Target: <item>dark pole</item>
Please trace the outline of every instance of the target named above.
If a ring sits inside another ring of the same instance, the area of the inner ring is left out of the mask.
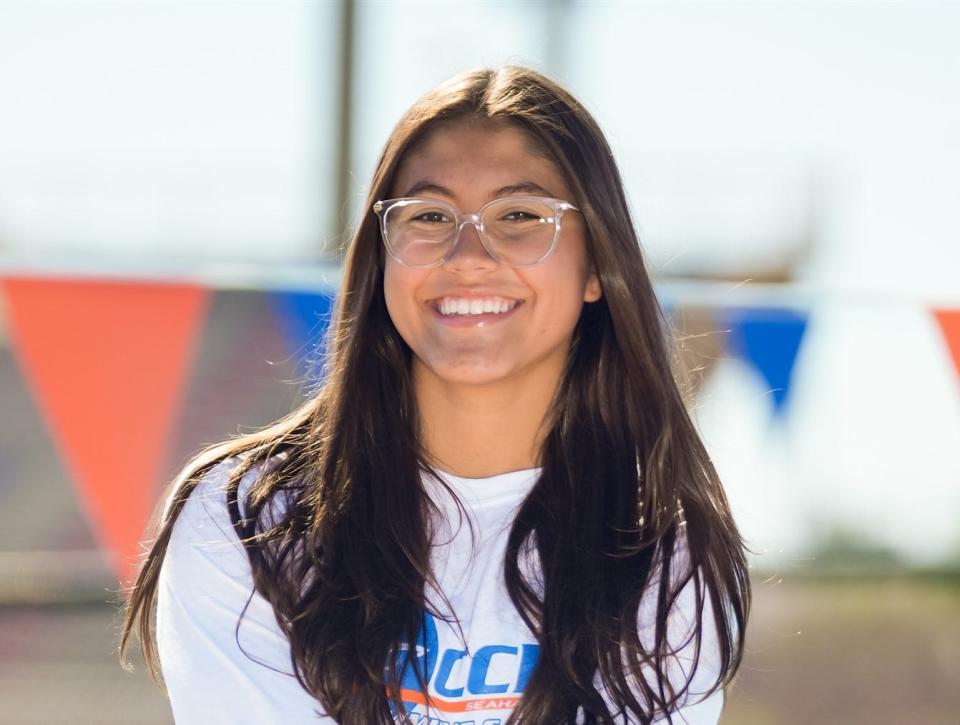
[[[336,254],[342,258],[347,242],[347,230],[350,216],[349,179],[352,145],[352,110],[354,75],[354,46],[355,0],[341,0],[339,33],[340,49],[337,103],[338,115],[337,122],[334,175],[333,183],[335,205],[333,211],[334,236],[337,242]]]

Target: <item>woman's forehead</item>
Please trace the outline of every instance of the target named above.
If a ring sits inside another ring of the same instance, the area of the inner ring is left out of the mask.
[[[410,190],[442,192],[454,188],[485,186],[489,192],[547,194],[555,196],[568,196],[570,192],[559,168],[535,136],[515,124],[495,121],[460,120],[441,124],[433,129],[402,157],[394,177],[391,196],[415,195]]]

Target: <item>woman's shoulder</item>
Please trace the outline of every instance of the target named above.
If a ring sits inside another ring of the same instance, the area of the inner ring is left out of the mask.
[[[183,475],[164,505],[164,521],[177,497],[182,496],[188,479],[195,480],[174,521],[166,559],[192,557],[199,548],[205,556],[216,557],[221,564],[228,565],[231,561],[230,554],[243,554],[243,546],[233,522],[230,509],[230,500],[235,498],[237,505],[236,513],[241,517],[246,517],[246,500],[250,490],[266,471],[272,470],[286,458],[286,452],[278,453],[256,463],[244,472],[231,495],[232,485],[240,466],[247,462],[251,452],[241,452],[229,456],[213,464],[198,478],[188,475]],[[281,513],[282,500],[275,496],[266,512],[275,520]]]
[[[247,456],[242,454],[219,461],[201,476],[178,514],[163,560],[158,581],[156,615],[157,650],[176,722],[314,722],[317,703],[300,687],[291,670],[290,646],[271,603],[256,588],[250,561],[232,523],[228,508],[229,485]],[[269,460],[255,463],[239,480],[239,495],[244,496],[273,461]]]
[[[209,466],[200,476],[190,472],[189,467],[182,472],[164,506],[164,521],[174,502],[182,493],[189,480],[194,481],[179,517],[199,519],[218,519],[227,509],[228,495],[234,478],[240,467],[245,464],[252,455],[252,451],[242,451],[227,456]],[[246,515],[246,500],[252,486],[266,473],[274,469],[284,461],[288,454],[285,450],[257,462],[244,472],[235,488],[235,497],[240,507],[239,511],[241,516]]]

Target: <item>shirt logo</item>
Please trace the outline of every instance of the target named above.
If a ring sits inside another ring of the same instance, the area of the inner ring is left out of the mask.
[[[403,647],[398,658],[398,670],[401,674],[401,694],[405,708],[415,722],[436,725],[443,723],[468,725],[477,721],[469,719],[471,711],[510,710],[517,704],[535,667],[539,653],[539,645],[527,643],[514,644],[498,643],[481,646],[471,653],[459,648],[440,648],[439,635],[436,622],[430,613],[426,614],[413,651],[408,645]],[[463,714],[462,719],[440,719],[422,715],[418,721],[415,710],[418,705],[425,705],[426,699],[416,676],[418,670],[430,689],[432,706],[446,715]],[[499,718],[484,720],[476,725],[499,725]]]

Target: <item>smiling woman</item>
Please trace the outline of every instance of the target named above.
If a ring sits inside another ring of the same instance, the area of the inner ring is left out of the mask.
[[[399,122],[379,159],[365,214],[350,246],[329,340],[326,376],[314,399],[266,429],[210,448],[183,469],[163,507],[159,530],[131,593],[120,651],[136,629],[152,672],[160,669],[179,722],[509,723],[717,722],[724,690],[740,666],[750,595],[743,546],[712,464],[687,413],[673,372],[671,346],[625,202],[620,177],[602,133],[578,101],[546,77],[522,67],[464,73],[423,96]]]

